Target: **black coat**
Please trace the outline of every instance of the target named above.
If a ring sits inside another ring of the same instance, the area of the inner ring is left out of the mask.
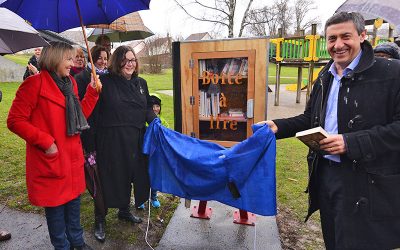
[[[341,156],[342,167],[346,168],[347,174],[344,183],[345,203],[344,208],[339,217],[340,233],[345,235],[346,241],[343,245],[352,249],[386,249],[400,247],[400,61],[374,57],[371,45],[367,41],[362,44],[363,53],[359,63],[353,72],[343,77],[339,92],[338,103],[338,133],[343,134],[347,145],[347,153]],[[277,138],[284,138],[294,136],[296,132],[324,125],[327,97],[332,80],[332,76],[328,71],[332,60],[321,72],[313,88],[309,101],[303,114],[289,119],[278,119],[274,121],[278,127]],[[314,212],[319,209],[316,186],[318,161],[322,156],[317,152],[310,151],[308,157],[310,181],[308,186],[309,198],[309,210],[306,219]]]
[[[87,121],[90,127],[90,129],[82,131],[81,136],[82,145],[85,153],[90,153],[96,151],[95,139],[96,129],[96,122],[98,110],[98,105],[96,105],[96,107],[88,118]],[[85,95],[88,86],[91,80],[91,69],[87,67],[84,67],[86,68],[76,75],[74,77],[77,83],[78,89],[78,95],[81,101]]]
[[[40,71],[40,69],[37,59],[35,55],[34,55],[29,59],[28,64],[32,64],[34,66]],[[24,80],[28,77],[34,74],[28,69],[30,68],[26,67],[26,70],[24,74],[23,79]]]
[[[146,159],[142,152],[143,137],[144,135],[146,122],[150,123],[156,116],[153,112],[146,81],[138,77],[134,77],[129,81],[120,76],[107,74],[100,77],[103,86],[98,103],[98,116],[96,120],[96,140],[97,160],[106,206],[119,208],[128,206],[130,202],[131,191],[133,182],[135,195],[135,202],[140,205],[146,201],[149,193],[149,179]]]

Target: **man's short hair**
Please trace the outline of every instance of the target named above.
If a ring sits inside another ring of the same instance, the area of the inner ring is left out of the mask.
[[[103,46],[103,41],[111,42],[110,41],[110,39],[107,35],[103,34],[101,35],[99,35],[96,40],[95,43],[96,45],[100,45]]]
[[[55,72],[62,61],[64,59],[65,55],[71,55],[73,58],[75,55],[75,48],[70,45],[64,42],[54,42],[54,41],[49,43],[49,46],[45,47],[42,51],[39,61],[39,65],[40,69],[44,69],[50,72]]]
[[[325,26],[325,35],[326,33],[327,27],[332,26],[330,25],[338,24],[350,21],[353,22],[359,35],[365,30],[365,22],[363,17],[360,13],[356,12],[340,12],[336,13],[326,21]]]

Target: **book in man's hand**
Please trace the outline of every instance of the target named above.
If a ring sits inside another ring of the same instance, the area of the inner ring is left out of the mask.
[[[306,130],[296,133],[295,137],[302,141],[305,144],[312,150],[314,151],[318,151],[320,150],[319,141],[323,139],[328,137],[330,135],[321,127],[317,127],[310,129]]]

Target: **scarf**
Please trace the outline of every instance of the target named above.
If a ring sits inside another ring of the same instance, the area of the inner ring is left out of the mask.
[[[78,74],[86,68],[84,67],[71,67],[71,72],[69,73],[73,76]]]
[[[67,77],[63,77],[62,79],[57,76],[55,72],[50,72],[50,74],[53,79],[58,87],[65,97],[66,105],[66,116],[67,136],[73,136],[80,133],[84,130],[90,128],[84,115],[83,114],[80,104],[76,96],[73,92],[72,81]]]
[[[95,65],[95,68],[96,74],[101,75],[108,73],[108,69],[106,68],[102,69],[102,70],[97,68]],[[92,69],[92,67],[91,63],[88,63],[87,65],[90,70]]]

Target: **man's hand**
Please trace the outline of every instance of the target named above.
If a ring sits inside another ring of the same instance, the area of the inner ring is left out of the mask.
[[[34,74],[35,74],[39,73],[38,69],[33,65],[30,63],[28,65],[29,70]]]
[[[336,155],[343,154],[347,152],[346,145],[342,134],[336,134],[334,135],[330,135],[326,138],[322,140],[319,142],[320,146],[320,149],[332,155]]]
[[[275,123],[271,120],[266,120],[268,121],[263,121],[256,123],[260,125],[267,124],[269,127],[273,132],[273,133],[277,133],[278,129],[278,128]]]
[[[54,142],[45,152],[46,155],[49,155],[54,154],[58,152],[58,148],[56,144]]]

